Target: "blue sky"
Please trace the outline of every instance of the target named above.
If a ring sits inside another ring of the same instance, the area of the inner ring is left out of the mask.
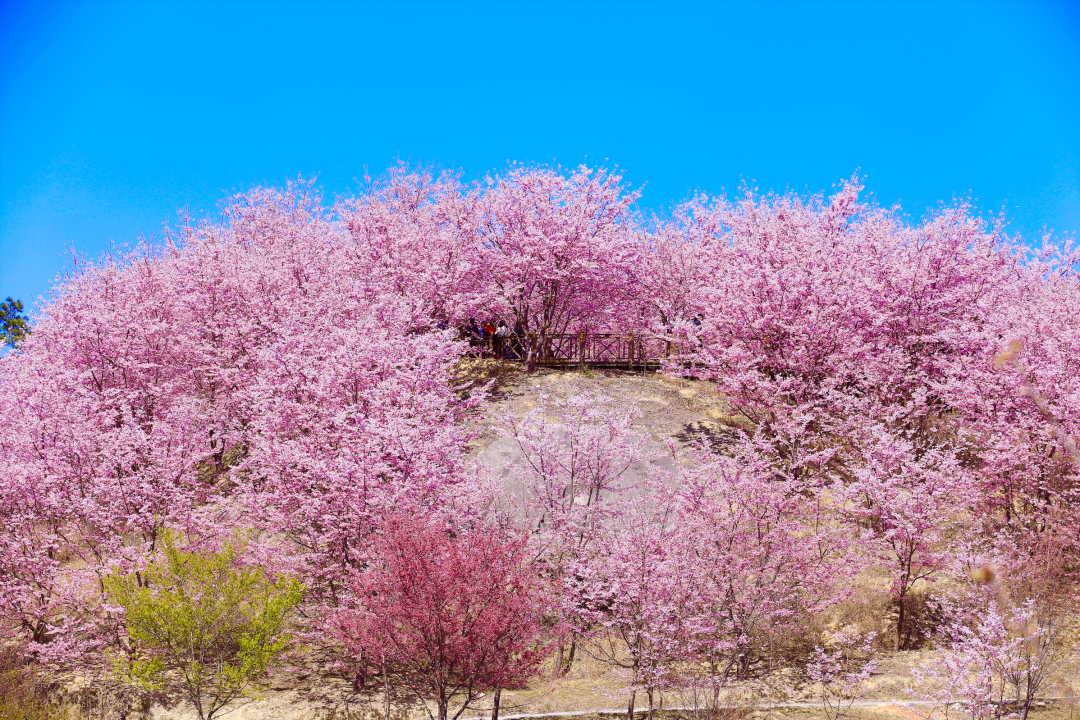
[[[997,212],[1006,202],[1013,229],[1035,239],[1045,225],[1060,232],[1080,230],[1080,3],[735,3],[498,3],[0,2],[0,298],[12,295],[32,304],[70,260],[70,248],[94,257],[110,245],[158,231],[181,208],[212,213],[225,195],[250,186],[316,174],[327,196],[352,190],[366,169],[377,175],[398,157],[459,168],[471,179],[511,161],[616,163],[643,192],[642,207],[659,210],[697,190],[733,192],[743,178],[763,189],[824,190],[858,169],[881,204],[900,203],[914,221],[939,202],[970,193],[982,208]]]

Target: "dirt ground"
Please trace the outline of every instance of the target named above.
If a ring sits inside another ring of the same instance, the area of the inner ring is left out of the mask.
[[[564,399],[576,394],[590,393],[605,401],[618,405],[634,405],[640,413],[632,428],[660,443],[669,438],[682,443],[701,442],[721,444],[730,442],[734,425],[738,424],[726,403],[716,394],[712,383],[685,378],[673,378],[654,372],[634,372],[614,370],[574,371],[540,369],[528,376],[519,364],[489,360],[467,360],[459,364],[456,375],[459,382],[480,386],[492,382],[488,399],[478,410],[486,419],[475,424],[479,433],[471,444],[474,456],[499,437],[501,424],[497,419],[508,412],[519,418],[534,408],[542,396],[554,399]]]

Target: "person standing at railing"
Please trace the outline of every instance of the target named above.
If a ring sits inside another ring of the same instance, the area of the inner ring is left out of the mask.
[[[482,330],[475,318],[470,318],[463,331],[464,338],[471,346],[475,346],[480,343]]]
[[[508,356],[510,331],[505,322],[500,321],[495,333],[495,353],[497,358],[504,358]]]

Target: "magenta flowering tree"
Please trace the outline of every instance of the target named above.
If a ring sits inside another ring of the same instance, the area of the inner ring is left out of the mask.
[[[547,636],[541,621],[549,596],[530,558],[523,539],[503,538],[496,529],[482,525],[454,528],[413,515],[391,515],[385,519],[370,551],[370,565],[354,579],[352,608],[338,612],[331,633],[361,662],[373,663],[422,698],[434,702],[438,712],[427,711],[432,720],[455,720],[474,704],[481,692],[519,686],[529,677],[545,654]],[[451,714],[451,704],[461,705]]]

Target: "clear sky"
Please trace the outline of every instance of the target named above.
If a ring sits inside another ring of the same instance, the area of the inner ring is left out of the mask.
[[[376,175],[398,158],[460,168],[468,179],[505,166],[506,160],[617,164],[634,185],[644,185],[642,207],[659,210],[697,190],[733,192],[744,178],[762,189],[821,191],[858,169],[881,204],[901,203],[914,221],[939,202],[969,193],[988,212],[1006,206],[1013,228],[1034,240],[1045,225],[1060,232],[1080,230],[1080,3],[811,3],[615,3],[414,3],[0,2],[0,293],[32,302],[47,290],[74,250],[87,255],[159,230],[180,208],[213,213],[222,198],[238,189],[316,174],[327,196],[352,190],[367,169]]]

